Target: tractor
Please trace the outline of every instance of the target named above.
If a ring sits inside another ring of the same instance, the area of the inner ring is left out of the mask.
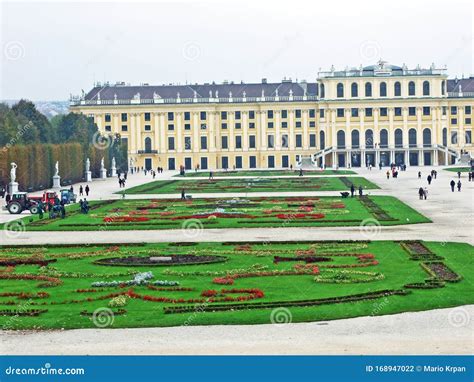
[[[66,204],[75,203],[77,199],[77,196],[74,192],[69,189],[62,189],[60,190],[61,200]]]
[[[9,202],[6,207],[10,214],[19,214],[28,209],[32,214],[38,214],[39,211],[38,206],[38,201],[29,198],[26,192],[19,192],[13,194]]]

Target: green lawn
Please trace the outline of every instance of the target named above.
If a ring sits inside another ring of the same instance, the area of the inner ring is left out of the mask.
[[[329,320],[359,316],[382,315],[410,311],[419,311],[474,303],[473,247],[467,244],[438,242],[414,243],[418,249],[413,253],[413,248],[391,241],[357,242],[313,242],[287,243],[170,243],[137,245],[0,247],[0,325],[5,329],[52,329],[93,328],[95,323],[111,328],[225,324],[267,324],[271,322],[297,322]],[[145,259],[170,255],[225,256],[227,261],[207,265],[115,266],[97,265],[95,261],[105,258],[134,256]],[[92,286],[96,282],[124,281],[133,279],[138,272],[153,272],[149,283],[171,281],[180,284],[173,286],[140,285]],[[110,308],[114,317],[93,320],[91,315]],[[110,300],[119,294],[123,300],[124,307],[109,307]],[[442,271],[431,275],[421,266],[423,262]],[[32,309],[41,310],[37,316],[23,316]],[[221,285],[222,279],[232,285]]]
[[[462,172],[462,173],[466,172],[470,172],[471,170],[471,168],[469,167],[450,167],[448,168],[444,168],[445,171],[456,172]]]
[[[159,181],[155,181],[127,189],[117,193],[134,194],[180,194],[183,188],[187,194],[238,192],[244,193],[257,192],[314,191],[339,191],[348,190],[353,183],[356,187],[362,186],[365,189],[376,189],[380,187],[362,177],[303,177],[293,178],[275,178],[229,179],[216,179],[212,180],[204,179],[194,179],[186,180],[186,178],[179,180]]]
[[[66,219],[49,219],[46,214],[41,221],[37,215],[28,215],[23,218],[21,223],[7,223],[9,229],[24,229],[34,231],[79,231],[83,230],[178,229],[190,227],[199,228],[280,227],[357,226],[368,219],[377,221],[382,225],[393,225],[431,222],[427,218],[394,197],[388,196],[372,196],[345,198],[324,196],[326,197],[282,197],[194,199],[185,201],[178,199],[133,199],[101,201],[90,202],[91,209],[88,215],[81,214],[77,204],[68,208]],[[24,227],[19,225],[24,223]]]
[[[272,176],[299,176],[299,170],[230,170],[226,171],[213,171],[213,176],[218,177],[230,177],[253,176],[259,177]],[[335,170],[327,169],[325,170],[304,170],[304,176],[329,175],[341,175],[356,174],[356,172],[349,170]],[[194,171],[188,170],[184,177],[209,177],[209,171]],[[178,174],[173,176],[182,178],[182,176]]]

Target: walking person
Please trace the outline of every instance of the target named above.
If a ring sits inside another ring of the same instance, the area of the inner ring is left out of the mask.
[[[426,186],[423,190],[423,195],[425,201],[427,199],[428,191],[427,187]]]
[[[363,196],[363,190],[362,186],[359,186],[358,192],[359,190],[359,196]]]
[[[352,183],[351,186],[351,190],[350,188],[351,193],[351,197],[354,197],[355,189],[354,185]]]
[[[181,200],[186,200],[185,188],[184,190],[184,187],[181,191]]]
[[[430,175],[428,175],[427,180],[429,185],[430,185],[432,180],[432,176]]]
[[[459,193],[461,191],[461,187],[462,185],[460,179],[457,183],[457,188]]]
[[[424,190],[421,186],[418,191],[419,195],[419,199],[422,200],[423,200],[424,196]]]
[[[454,192],[455,186],[456,184],[454,180],[451,180],[450,185],[452,192]]]
[[[89,196],[90,189],[88,185],[86,185],[85,190],[86,196]]]
[[[387,170],[386,175],[387,179],[391,178],[390,177],[390,172],[391,171]]]
[[[80,185],[79,190],[79,195],[82,196],[83,196],[83,190],[84,192],[83,188],[83,187],[84,186]]]
[[[422,175],[420,170],[418,173],[418,179],[421,179],[421,175]]]
[[[468,181],[471,182],[472,178],[472,174],[470,171],[468,174]]]
[[[459,180],[461,177],[461,172],[457,172],[458,178]]]

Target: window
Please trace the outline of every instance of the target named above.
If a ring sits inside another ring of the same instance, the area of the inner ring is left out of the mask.
[[[184,140],[185,146],[185,150],[191,150],[192,148],[192,144],[191,137],[189,136],[185,136]]]
[[[207,150],[207,137],[205,136],[201,136],[200,140],[200,144],[201,150]]]
[[[387,95],[387,86],[385,82],[381,82],[380,85],[380,96],[382,97],[386,97]]]
[[[238,149],[242,149],[242,137],[240,135],[236,135],[238,136],[235,136],[235,148]]]
[[[267,137],[267,147],[270,148],[274,148],[274,136],[270,134]]]
[[[471,106],[465,106],[465,113],[466,115],[470,115],[471,113]]]
[[[284,120],[285,119],[288,117],[288,113],[287,110],[282,110],[281,112],[281,116]]]
[[[343,130],[339,130],[337,133],[337,148],[340,149],[345,149],[345,133]]]
[[[144,130],[147,131],[151,131],[151,125],[144,125]]]
[[[105,127],[105,131],[110,132],[111,132],[111,126],[110,125],[106,125]]]
[[[256,139],[255,135],[249,135],[249,148],[256,148]]]
[[[190,112],[184,112],[184,119],[185,121],[189,121],[190,119]]]
[[[451,133],[451,144],[457,144],[458,142],[458,131],[456,130],[452,130]]]
[[[145,151],[146,153],[150,153],[152,150],[152,141],[150,137],[146,137],[144,141],[144,145]]]
[[[338,119],[339,118],[343,118],[344,116],[344,109],[342,108],[338,108],[336,111]]]
[[[457,118],[451,118],[451,124],[453,125],[457,125]]]
[[[295,118],[301,118],[301,115],[302,113],[300,109],[296,109],[298,110],[295,110]]]
[[[337,98],[343,98],[344,96],[344,87],[342,83],[338,83],[337,86]]]
[[[168,149],[170,150],[174,150],[175,148],[175,142],[174,137],[168,137]]]
[[[168,124],[168,131],[174,131],[174,124]]]
[[[366,117],[372,117],[373,115],[373,109],[371,108],[367,108],[366,107],[365,112]]]
[[[429,116],[430,114],[430,107],[425,107],[427,106],[423,107],[423,115],[425,116]]]
[[[121,128],[122,133],[123,132],[127,132],[128,130],[128,129],[127,125],[122,125]]]
[[[111,122],[111,115],[109,114],[105,114],[105,122]]]
[[[409,107],[408,112],[409,116],[416,116],[416,108],[414,107]]]
[[[123,122],[127,122],[128,118],[128,117],[127,113],[121,113],[121,121]]]
[[[351,97],[358,97],[358,87],[357,83],[352,83],[351,86]]]
[[[151,113],[147,112],[145,113],[144,114],[144,120],[147,121],[151,121]]]
[[[167,116],[168,121],[174,121],[174,114],[173,112],[169,112],[168,111]]]
[[[325,109],[320,109],[319,111],[320,117],[321,119],[325,118]]]
[[[309,127],[312,128],[316,127],[316,122],[314,121],[310,121],[309,123]]]
[[[274,125],[274,123],[272,122],[268,122],[268,126],[266,126],[270,129],[273,129]]]
[[[228,127],[227,123],[222,123],[221,125],[221,129],[226,130]]]
[[[187,123],[184,125],[184,129],[187,130],[191,130],[191,124]]]
[[[430,94],[430,85],[429,81],[424,81],[423,84],[423,96],[429,96]]]
[[[309,112],[309,118],[315,118],[316,112],[316,110],[314,109],[310,109]]]
[[[324,84],[321,84],[319,89],[320,91],[320,98],[324,99],[325,97],[325,88]]]
[[[227,120],[227,113],[226,111],[222,111],[221,114],[221,119],[223,120]]]
[[[302,148],[302,135],[300,134],[296,134],[296,148]]]
[[[288,123],[285,121],[281,123],[281,127],[283,128],[287,128],[288,127]]]
[[[416,90],[415,82],[414,81],[410,81],[408,85],[408,95],[411,96],[415,96]]]
[[[401,96],[401,86],[400,82],[396,81],[398,82],[395,82],[394,87],[394,96],[399,97],[397,96]]]
[[[301,128],[302,124],[301,121],[296,121],[295,124],[296,129],[297,128]]]
[[[465,118],[465,123],[466,125],[470,125],[471,123],[471,118]]]
[[[455,106],[451,106],[450,111],[451,115],[457,115],[457,107]]]
[[[255,112],[253,111],[249,111],[249,119],[255,119]]]
[[[395,107],[394,110],[394,115],[398,117],[402,116],[402,108],[400,107]]]
[[[365,85],[365,96],[368,97],[372,97],[372,84],[369,82],[368,81]]]
[[[320,131],[320,149],[324,149],[325,147],[325,135],[324,131]]]
[[[310,134],[309,137],[309,145],[311,148],[315,148],[316,146],[316,134]]]
[[[380,148],[387,148],[388,146],[388,133],[387,129],[383,129],[381,130],[380,131]]]
[[[402,129],[396,129],[394,134],[395,146],[396,148],[400,148],[403,147],[403,134]]]
[[[235,114],[235,118],[236,120],[240,120],[241,118],[241,111],[236,111]]]
[[[386,107],[382,107],[381,109],[380,107],[380,116],[385,117],[387,117],[388,113],[388,109]]]
[[[409,146],[412,147],[416,147],[417,145],[417,134],[416,130],[412,128],[413,129],[410,129],[408,133],[409,139]]]
[[[249,128],[252,129],[256,128],[255,127],[255,123],[254,122],[250,122],[249,124]]]
[[[351,117],[355,118],[359,116],[359,113],[357,108],[352,108],[351,111]]]
[[[267,113],[267,118],[269,119],[273,119],[273,110],[268,110]]]
[[[252,168],[256,168],[256,156],[250,156],[249,159],[249,167]]]
[[[288,148],[288,136],[287,134],[283,134],[282,137],[282,148]]]
[[[466,130],[465,133],[465,143],[469,145],[473,144],[472,143],[472,131],[470,130]]]
[[[442,106],[442,114],[443,116],[447,115],[447,106]]]
[[[445,95],[446,89],[446,81],[443,80],[441,83],[441,94],[444,95]]]
[[[365,144],[366,148],[372,148],[374,147],[374,143],[373,132],[371,129],[369,129],[365,131]]]
[[[237,169],[241,169],[242,167],[242,156],[236,156],[235,159],[235,166]]]
[[[425,128],[422,133],[423,143],[423,147],[430,147],[431,145],[431,131],[429,128]]]
[[[360,139],[359,131],[357,130],[352,130],[351,135],[351,140],[352,148],[359,148],[360,146]]]
[[[241,124],[242,123],[239,122],[235,123],[235,129],[241,129]]]
[[[203,111],[201,111],[200,114],[200,119],[202,120],[206,120],[207,118],[207,113]]]
[[[168,158],[168,169],[171,170],[175,170],[175,158]]]
[[[442,133],[442,141],[443,146],[447,146],[447,128],[443,128]]]
[[[221,139],[221,148],[224,149],[228,149],[228,137],[226,136],[222,136]]]

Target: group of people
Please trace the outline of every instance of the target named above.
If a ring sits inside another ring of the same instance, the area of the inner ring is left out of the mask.
[[[351,188],[350,189],[351,193],[351,197],[354,197],[355,193],[355,189],[356,191],[354,184],[351,184]],[[358,192],[359,196],[363,196],[363,190],[362,186],[359,186],[358,188]]]
[[[88,214],[90,208],[88,202],[85,197],[84,199],[80,199],[79,203],[80,207],[80,209],[81,213],[86,214]]]
[[[80,184],[79,191],[79,196],[83,196],[85,191],[86,196],[89,196],[90,189],[89,185],[85,184],[87,185],[84,187],[81,185]]]

